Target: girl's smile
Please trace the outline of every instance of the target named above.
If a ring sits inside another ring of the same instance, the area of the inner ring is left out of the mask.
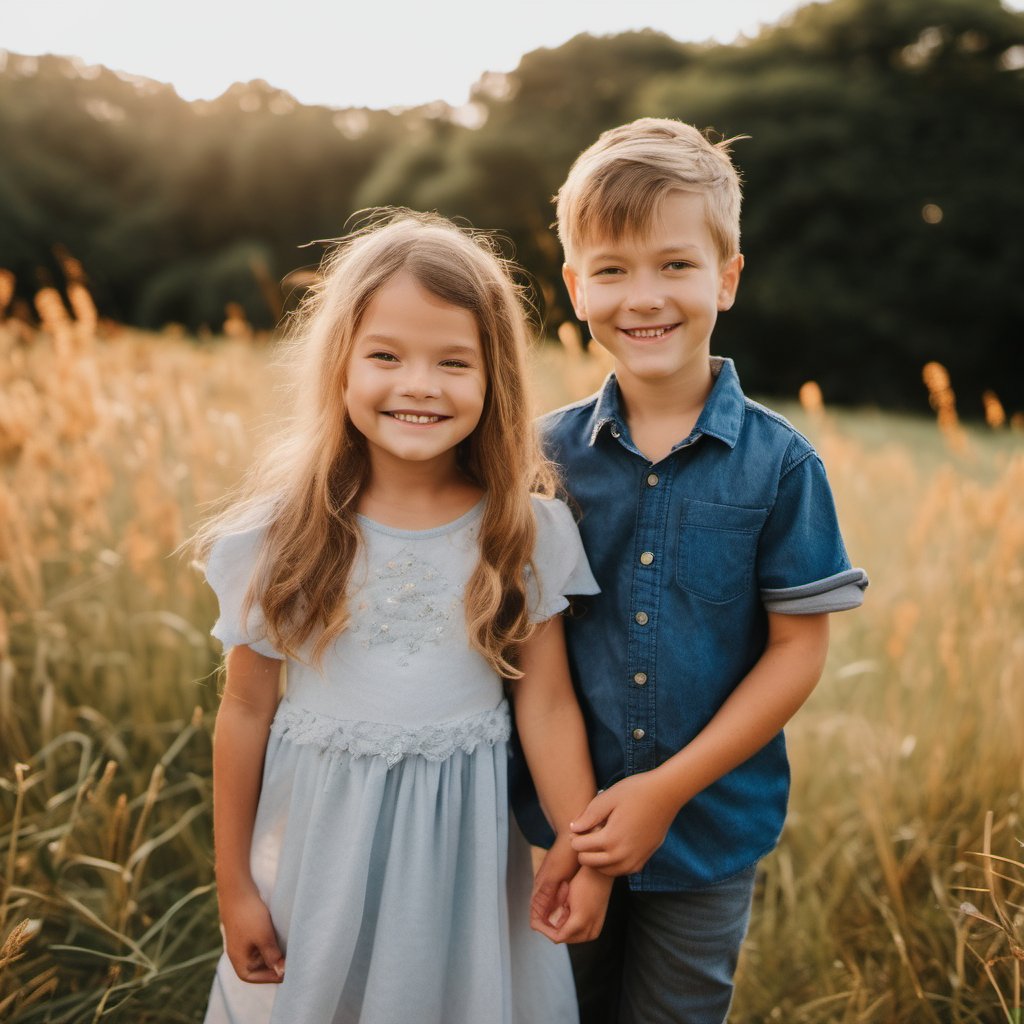
[[[442,416],[435,414],[425,414],[403,411],[392,411],[384,413],[403,423],[419,425],[430,425],[451,418],[446,416]]]

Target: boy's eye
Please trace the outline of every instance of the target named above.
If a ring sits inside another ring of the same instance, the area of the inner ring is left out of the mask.
[[[665,265],[667,270],[680,271],[688,269],[694,265],[691,262],[682,260],[672,261]]]
[[[620,267],[603,267],[595,271],[595,276],[611,276],[621,274],[624,272]]]

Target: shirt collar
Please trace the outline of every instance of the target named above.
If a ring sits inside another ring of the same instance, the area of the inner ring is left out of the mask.
[[[600,391],[591,416],[591,429],[589,437],[589,445],[593,446],[603,428],[611,424],[617,430],[624,421],[621,411],[620,393],[614,373],[610,373],[606,379]]]
[[[745,413],[745,400],[732,358],[711,356],[711,370],[716,379],[695,426],[694,433],[702,433],[719,439],[730,448],[736,448]]]
[[[732,358],[710,356],[711,370],[715,380],[711,391],[699,416],[692,435],[703,434],[717,438],[733,449],[738,441],[745,410],[744,397]],[[616,437],[625,421],[621,405],[621,394],[613,372],[606,379],[598,395],[591,418],[589,443],[592,447],[604,427],[609,426]]]

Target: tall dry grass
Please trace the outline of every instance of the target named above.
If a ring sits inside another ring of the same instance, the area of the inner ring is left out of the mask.
[[[71,312],[56,292],[42,303],[45,331],[0,323],[0,935],[0,1019],[16,1022],[200,1021],[218,944],[210,842],[210,732],[216,699],[218,652],[205,633],[214,616],[213,599],[187,564],[172,556],[203,504],[217,498],[244,469],[271,393],[266,352],[242,340],[198,346],[183,339],[118,332],[101,339],[81,293]],[[736,1024],[1020,1021],[1024,878],[1020,798],[1024,781],[1024,447],[1020,433],[954,425],[944,398],[944,426],[872,413],[836,414],[808,389],[804,403],[783,409],[816,441],[829,469],[852,556],[873,576],[864,609],[836,617],[826,677],[789,731],[795,783],[790,817],[780,849],[765,861],[733,1016]],[[605,368],[566,329],[562,344],[538,351],[534,372],[543,405],[550,406],[595,387]]]
[[[251,458],[248,425],[267,398],[266,372],[250,345],[235,343],[204,350],[180,340],[120,331],[100,341],[87,293],[74,295],[73,317],[52,289],[37,302],[46,330],[36,333],[15,322],[0,323],[0,856],[4,883],[0,898],[0,1019],[15,1021],[191,1021],[203,1004],[218,937],[210,863],[210,724],[216,701],[217,654],[205,632],[214,608],[200,578],[173,554],[202,506],[218,497]]]

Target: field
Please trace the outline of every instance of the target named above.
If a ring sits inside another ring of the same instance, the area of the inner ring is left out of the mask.
[[[219,944],[212,880],[210,754],[220,652],[206,633],[215,616],[213,597],[187,559],[174,553],[206,506],[240,478],[276,400],[269,344],[241,337],[200,344],[178,337],[97,329],[81,296],[73,321],[51,306],[46,333],[0,322],[0,964],[0,1020],[15,1022],[199,1022]],[[789,731],[794,777],[792,811],[780,848],[764,862],[732,1020],[737,1024],[904,1024],[908,1022],[1020,1022],[1024,948],[1024,820],[1024,432],[958,424],[940,380],[932,383],[943,424],[871,412],[833,412],[816,401],[813,389],[782,407],[821,450],[835,490],[851,555],[873,578],[863,610],[836,616],[826,676]],[[588,392],[602,367],[552,344],[535,354],[538,389],[545,407]]]

